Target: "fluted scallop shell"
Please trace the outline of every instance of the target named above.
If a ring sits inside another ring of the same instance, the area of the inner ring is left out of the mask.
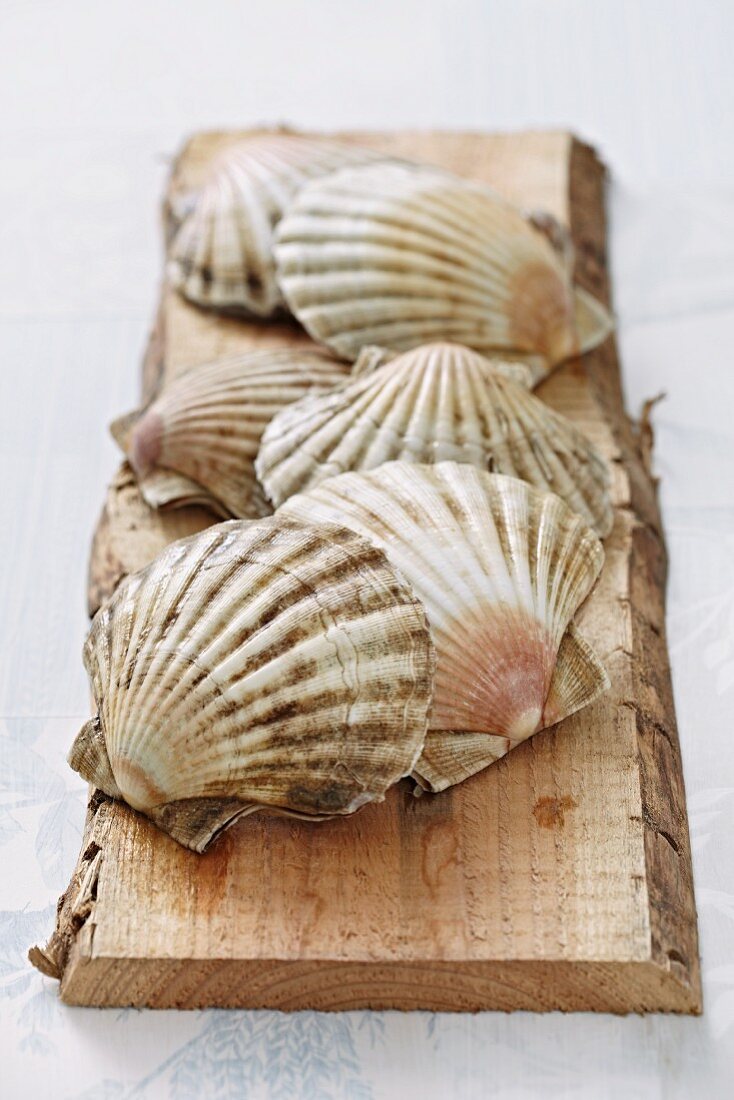
[[[429,464],[448,460],[468,463],[485,470],[521,478],[541,490],[555,492],[602,535],[609,533],[613,518],[607,466],[587,438],[567,419],[550,409],[516,380],[518,366],[493,363],[467,348],[451,344],[431,344],[409,351],[371,371],[358,371],[356,377],[334,392],[315,394],[283,409],[265,430],[256,464],[257,475],[275,505],[341,472],[370,469],[392,460]]]
[[[289,500],[278,512],[312,523],[337,522],[348,526],[381,546],[424,605],[438,657],[430,730],[493,734],[509,748],[592,701],[609,685],[605,672],[586,644],[574,636],[563,646],[572,617],[593,586],[603,563],[603,549],[593,531],[554,494],[541,493],[517,479],[486,473],[465,464],[443,463],[430,467],[395,462],[365,473],[345,473]],[[493,739],[486,763],[497,758],[500,741]],[[420,760],[414,770],[422,776]]]
[[[308,394],[326,392],[347,377],[348,367],[317,351],[287,348],[255,350],[237,357],[195,367],[170,382],[146,409],[117,420],[111,429],[138,476],[140,488],[148,504],[159,508],[178,504],[207,503],[225,517],[259,518],[272,512],[255,477],[254,463],[263,431],[273,416],[288,404]]]
[[[433,651],[422,606],[375,545],[346,528],[296,524],[282,516],[257,522],[221,524],[169,547],[147,569],[126,579],[95,618],[83,652],[99,713],[79,734],[69,757],[72,766],[111,797],[123,799],[187,846],[200,850],[237,816],[261,807],[311,818],[351,813],[369,801],[382,799],[389,786],[411,771],[424,741],[432,688]]]
[[[272,133],[253,136],[231,146],[216,160],[205,184],[196,196],[187,196],[173,213],[178,226],[170,248],[168,271],[172,283],[184,296],[197,304],[215,309],[240,311],[269,318],[283,303],[275,278],[272,251],[273,230],[287,204],[305,182],[342,166],[378,160],[378,153],[346,144],[312,139],[295,134]]]
[[[312,336],[346,358],[355,359],[362,345],[376,344],[402,350],[438,340],[451,340],[484,352],[527,356],[538,378],[556,363],[595,346],[611,332],[611,320],[603,306],[573,285],[567,263],[542,233],[516,209],[482,186],[427,167],[383,163],[344,169],[306,184],[298,193],[277,228],[275,250],[278,278],[288,305]]]

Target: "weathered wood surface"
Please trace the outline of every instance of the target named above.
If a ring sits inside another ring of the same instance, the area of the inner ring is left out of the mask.
[[[443,795],[414,798],[407,782],[349,820],[312,825],[264,816],[243,819],[202,857],[184,850],[132,811],[99,796],[92,799],[80,863],[60,905],[58,927],[45,949],[31,953],[38,967],[60,978],[62,999],[75,1004],[199,1007],[204,1005],[338,1009],[361,1007],[452,1010],[496,1009],[700,1012],[701,1002],[696,923],[684,791],[665,640],[664,603],[666,561],[653,478],[623,405],[616,349],[611,339],[598,351],[557,371],[541,388],[543,398],[581,425],[611,463],[616,514],[604,572],[578,622],[608,667],[613,689],[598,704],[528,742],[493,767]],[[409,133],[343,136],[438,164],[489,183],[525,207],[543,207],[570,224],[577,248],[577,281],[608,299],[602,168],[593,151],[563,133],[499,135]],[[200,312],[164,290],[143,384],[148,392],[187,366],[258,343],[305,340],[293,325],[253,325]],[[200,179],[213,154],[234,136],[205,133],[188,143],[174,171],[171,190],[184,190]],[[126,560],[110,523],[96,538],[91,573],[100,577],[104,560]],[[123,542],[136,534],[123,524]]]

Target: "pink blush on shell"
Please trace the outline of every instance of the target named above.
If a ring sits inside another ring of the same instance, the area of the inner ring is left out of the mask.
[[[470,624],[454,623],[445,639],[437,631],[435,638],[438,658],[434,702],[430,723],[433,729],[456,729],[497,734],[519,742],[535,733],[543,725],[543,710],[556,660],[556,649],[545,627],[525,611],[491,604],[485,616],[476,615]]]
[[[143,477],[155,467],[160,457],[163,433],[163,421],[157,412],[148,409],[143,415],[134,428],[131,441],[129,458],[134,471],[139,477]]]

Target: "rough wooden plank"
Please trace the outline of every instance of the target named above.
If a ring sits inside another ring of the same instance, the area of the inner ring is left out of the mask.
[[[202,857],[184,850],[136,814],[99,796],[91,805],[82,858],[60,910],[58,931],[34,959],[41,968],[62,978],[62,997],[70,1003],[195,1007],[212,1004],[254,1007],[500,1009],[699,1012],[701,1004],[696,927],[684,794],[664,632],[665,557],[654,485],[624,409],[615,346],[610,340],[601,350],[556,372],[542,387],[543,398],[578,422],[603,451],[612,468],[616,517],[602,579],[579,619],[582,630],[603,657],[612,678],[612,691],[596,705],[527,743],[493,767],[443,795],[414,799],[406,783],[351,819],[314,826],[263,816],[243,820]],[[602,169],[593,152],[566,134],[481,135],[421,133],[343,135],[402,155],[420,157],[489,183],[523,206],[546,208],[571,225],[578,253],[578,281],[608,298]],[[265,326],[212,317],[165,291],[145,378],[148,391],[189,365],[257,343],[306,340],[294,325]],[[236,136],[206,133],[189,142],[174,171],[172,194],[196,184],[212,155]]]
[[[177,539],[196,533],[211,525],[215,518],[205,507],[190,507],[154,513],[147,505],[138,489],[135,476],[127,463],[123,463],[110,486],[97,525],[91,548],[87,592],[88,611],[91,617],[115,589],[123,577],[144,567],[166,546]]]

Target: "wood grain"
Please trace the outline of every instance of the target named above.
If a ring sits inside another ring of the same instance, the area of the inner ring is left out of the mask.
[[[606,662],[613,689],[594,706],[527,742],[493,767],[444,794],[415,798],[406,783],[349,820],[311,825],[261,815],[241,821],[203,857],[182,849],[139,815],[96,794],[92,799],[80,863],[60,904],[57,928],[46,947],[31,952],[37,967],[61,979],[62,999],[75,1004],[198,1007],[205,1005],[341,1009],[360,1007],[451,1010],[497,1009],[700,1012],[701,998],[696,922],[683,783],[665,640],[664,607],[666,560],[654,485],[635,431],[624,412],[616,350],[611,339],[598,351],[557,371],[542,387],[543,399],[576,421],[597,443],[612,468],[616,518],[600,583],[580,615],[580,628]],[[501,135],[413,133],[361,134],[343,137],[435,163],[488,183],[527,208],[543,207],[570,224],[576,245],[578,282],[608,299],[602,168],[593,151],[564,133]],[[205,314],[165,290],[144,380],[148,394],[186,366],[258,343],[306,340],[294,325],[254,325]],[[196,185],[214,153],[237,135],[204,133],[190,140],[173,171],[171,193]],[[110,529],[96,540],[95,559],[109,552]]]

